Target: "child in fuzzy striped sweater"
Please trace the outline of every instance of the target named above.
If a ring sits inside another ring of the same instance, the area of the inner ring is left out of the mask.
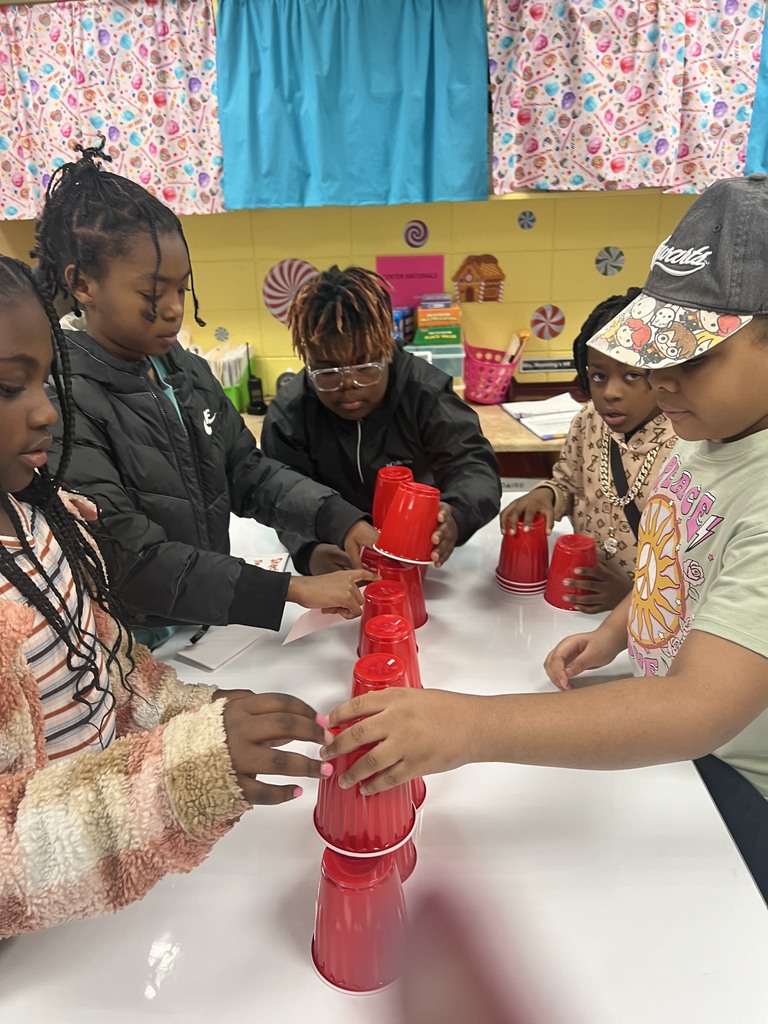
[[[45,388],[51,372],[63,414],[64,440],[60,474],[66,467],[72,429],[67,349],[52,305],[39,295],[29,268],[17,261],[0,256],[0,938],[116,909],[142,897],[166,873],[188,871],[204,860],[214,844],[253,803],[280,803],[300,795],[300,787],[267,785],[254,778],[258,774],[318,777],[321,763],[299,754],[273,750],[269,743],[297,739],[322,743],[323,733],[313,709],[295,697],[239,691],[221,694],[212,687],[183,685],[171,669],[156,662],[145,647],[136,645],[107,603],[107,584],[101,560],[86,531],[66,508],[45,465],[50,427],[57,416]]]

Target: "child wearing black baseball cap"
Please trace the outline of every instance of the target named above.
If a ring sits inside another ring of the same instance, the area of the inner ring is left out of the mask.
[[[768,894],[768,563],[768,176],[758,174],[716,182],[693,204],[671,236],[658,247],[643,292],[589,341],[597,352],[649,371],[649,383],[681,439],[662,469],[641,519],[634,589],[594,632],[567,636],[547,656],[544,669],[562,693],[474,696],[431,690],[380,691],[346,703],[331,713],[332,726],[362,715],[368,720],[341,734],[324,751],[328,758],[369,743],[378,744],[342,778],[349,785],[377,769],[364,788],[371,793],[412,778],[474,761],[489,760],[593,769],[619,769],[694,758],[764,897]],[[636,676],[575,690],[571,681],[583,671],[609,664],[627,644]]]

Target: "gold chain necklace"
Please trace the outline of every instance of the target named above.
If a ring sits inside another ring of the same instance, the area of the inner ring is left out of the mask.
[[[646,481],[656,460],[661,444],[654,446],[646,455],[633,484],[624,496],[619,496],[612,485],[609,470],[611,436],[608,428],[604,426],[601,445],[599,475],[600,485],[603,492],[614,507],[623,509],[635,499]],[[614,555],[618,549],[618,543],[614,535],[614,527],[610,526],[609,535],[604,542],[603,547],[607,554]]]

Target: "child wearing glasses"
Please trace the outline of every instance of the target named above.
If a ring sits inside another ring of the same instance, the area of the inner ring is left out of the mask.
[[[204,360],[184,350],[176,340],[189,290],[197,312],[190,259],[181,225],[174,213],[138,184],[100,167],[109,157],[95,148],[53,172],[36,232],[37,273],[48,300],[61,296],[85,317],[86,331],[66,331],[71,369],[71,399],[77,413],[69,460],[59,468],[66,485],[96,500],[101,514],[93,529],[107,564],[111,586],[136,637],[156,648],[175,626],[237,623],[279,629],[286,601],[310,608],[336,609],[349,618],[359,614],[362,597],[357,583],[373,577],[359,566],[360,548],[377,537],[363,514],[327,487],[264,457]],[[348,557],[346,571],[313,579],[259,568],[229,554],[230,513],[343,546]],[[67,448],[54,426],[53,465]]]
[[[476,414],[453,392],[451,377],[425,361],[399,350],[393,337],[392,307],[386,282],[374,272],[356,266],[342,270],[334,266],[307,281],[296,293],[288,318],[294,349],[304,362],[306,371],[283,387],[270,405],[263,427],[261,442],[264,453],[338,492],[352,505],[370,512],[378,469],[389,464],[410,466],[417,481],[439,487],[442,499],[439,526],[433,537],[433,564],[441,566],[457,544],[462,544],[498,513],[501,491],[494,451],[481,432]],[[334,545],[320,544],[308,532],[287,528],[279,534],[301,572],[318,573],[350,565],[347,554]]]

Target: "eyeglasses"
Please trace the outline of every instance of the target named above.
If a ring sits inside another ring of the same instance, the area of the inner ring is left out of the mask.
[[[384,366],[383,362],[372,362],[353,366],[316,369],[307,371],[309,376],[317,390],[323,392],[331,392],[339,390],[343,387],[345,378],[349,377],[354,385],[358,387],[370,387],[380,382],[383,374]]]

